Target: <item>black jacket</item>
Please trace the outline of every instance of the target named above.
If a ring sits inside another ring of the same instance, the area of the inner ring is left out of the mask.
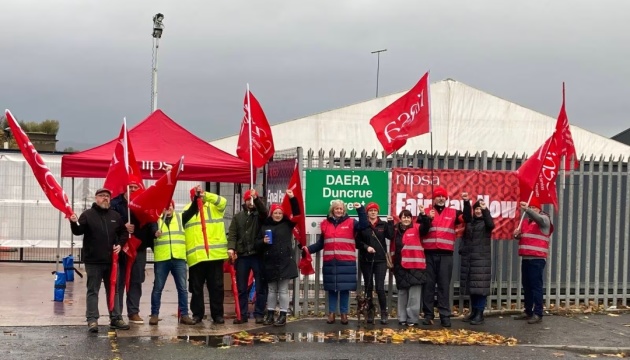
[[[148,223],[141,227],[139,221],[132,212],[129,222],[135,226],[134,234],[138,239],[142,241],[141,245],[137,248],[139,252],[145,250],[149,247],[153,247],[155,237],[155,233],[157,230],[157,222]],[[122,194],[112,199],[110,208],[119,213],[124,224],[128,223],[128,201],[124,198],[124,194]]]
[[[119,245],[123,246],[128,237],[128,233],[120,216],[117,212],[111,209],[103,209],[94,203],[92,207],[81,214],[77,223],[71,222],[71,230],[73,234],[78,236],[83,235],[82,260],[88,264],[112,264],[113,245]]]
[[[397,289],[407,289],[413,286],[421,285],[425,283],[425,270],[417,269],[406,269],[401,266],[401,250],[403,246],[402,240],[404,232],[408,229],[399,223],[394,226],[394,234],[393,239],[395,246],[395,254],[393,260],[394,265],[393,272],[396,282]]]
[[[495,225],[488,209],[482,210],[482,218],[470,216],[471,212],[470,201],[464,201],[464,218],[466,225],[459,252],[461,256],[460,277],[460,292],[464,295],[481,295],[488,296],[490,293],[491,271],[491,234]]]
[[[259,233],[261,224],[268,217],[268,211],[265,205],[258,196],[254,201],[255,209],[250,211],[244,203],[243,210],[234,216],[228,230],[228,249],[234,249],[238,256],[245,256],[257,254],[256,247],[256,238]]]
[[[257,248],[262,252],[263,265],[263,273],[266,281],[274,281],[297,278],[298,274],[296,262],[294,257],[293,236],[292,232],[295,225],[286,215],[278,222],[274,221],[271,216],[267,217],[264,221],[262,225],[256,241]],[[293,216],[300,215],[298,202],[296,198],[292,198],[290,201]],[[272,244],[264,244],[265,230],[272,230]],[[300,249],[302,245],[298,243]]]
[[[386,238],[391,240],[393,237],[394,229],[394,225],[393,221],[386,222],[379,219],[373,224],[371,222],[369,227],[358,232],[356,238],[356,247],[359,251],[359,258],[361,262],[385,262],[385,252],[387,249]],[[367,252],[368,247],[372,246],[376,252],[372,254]]]

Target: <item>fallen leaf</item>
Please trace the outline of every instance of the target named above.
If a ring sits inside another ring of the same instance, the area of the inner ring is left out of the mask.
[[[563,353],[553,352],[555,353],[551,353],[556,357],[563,357],[566,355]]]

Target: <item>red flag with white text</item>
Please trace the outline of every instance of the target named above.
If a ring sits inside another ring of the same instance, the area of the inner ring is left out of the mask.
[[[110,190],[113,198],[127,191],[127,186],[131,178],[136,179],[140,189],[144,189],[141,172],[136,160],[131,142],[128,136],[126,124],[126,120],[124,120],[115,148],[107,175],[103,187]]]
[[[559,171],[560,159],[560,154],[556,140],[555,132],[543,145],[518,168],[517,175],[519,180],[520,194],[520,200],[527,202],[531,193],[532,199],[535,198],[539,204],[553,204],[556,209],[558,205],[556,186],[556,181]]]
[[[157,222],[164,209],[168,208],[170,202],[173,196],[178,179],[183,167],[183,156],[175,167],[168,171],[161,177],[155,183],[145,190],[138,190],[131,194],[131,200],[128,207],[142,225],[152,222]]]
[[[238,140],[236,153],[239,158],[250,163],[250,151],[252,152],[251,159],[253,166],[257,168],[262,168],[271,158],[275,153],[273,138],[270,126],[260,104],[251,91],[247,91],[244,100],[244,108],[245,114],[242,122]],[[251,147],[250,144],[250,130],[249,123],[251,120]]]
[[[63,189],[59,184],[46,164],[33,145],[28,137],[22,129],[9,110],[5,110],[5,115],[16,142],[25,159],[30,166],[38,182],[51,204],[69,218],[74,212],[69,202],[67,195]]]
[[[377,137],[387,154],[389,154],[403,147],[406,143],[407,139],[430,132],[430,107],[429,96],[428,71],[411,90],[382,110],[370,120],[370,124],[373,128]]]
[[[565,99],[564,82],[563,87],[562,103],[556,124],[556,128],[554,134],[558,147],[560,156],[565,156],[565,160],[564,169],[575,169],[579,167],[576,151],[571,133],[568,119],[565,108]],[[574,161],[571,163],[571,157],[574,157]]]
[[[292,190],[294,197],[298,200],[300,215],[293,217],[291,215],[291,220],[296,224],[292,231],[294,236],[304,247],[306,244],[306,232],[305,219],[304,202],[298,164],[296,160],[296,164],[291,178],[288,185],[287,189]],[[283,212],[288,215],[292,213],[291,207],[288,196],[285,195],[282,201]]]

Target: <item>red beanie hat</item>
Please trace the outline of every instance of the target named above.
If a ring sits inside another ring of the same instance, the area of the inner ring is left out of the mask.
[[[251,200],[252,196],[251,193],[252,193],[251,189],[247,190],[243,195],[243,197],[244,201],[248,201]]]
[[[279,210],[283,211],[283,209],[281,205],[279,204],[275,204],[275,203],[271,205],[270,211],[269,215],[273,214],[274,211]]]
[[[541,209],[541,205],[539,199],[537,198],[538,197],[532,196],[530,202],[529,201],[529,206],[533,206],[539,209]]]
[[[373,202],[371,202],[366,205],[366,211],[368,211],[372,209],[376,209],[378,213],[380,210],[380,209],[377,203]]]
[[[190,199],[193,200],[194,200],[194,199],[196,195],[197,189],[197,187],[194,187],[190,189]]]
[[[442,196],[446,198],[448,197],[448,194],[445,188],[439,186],[433,189],[433,198],[440,196]]]

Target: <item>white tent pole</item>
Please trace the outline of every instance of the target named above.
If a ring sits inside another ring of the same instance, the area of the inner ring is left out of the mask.
[[[58,224],[57,241],[56,264],[55,269],[55,273],[57,273],[59,265],[60,257],[60,252],[61,232],[61,224],[62,220],[61,211],[59,211],[58,216]],[[64,178],[62,176],[61,181],[61,187],[63,190],[63,182]]]

